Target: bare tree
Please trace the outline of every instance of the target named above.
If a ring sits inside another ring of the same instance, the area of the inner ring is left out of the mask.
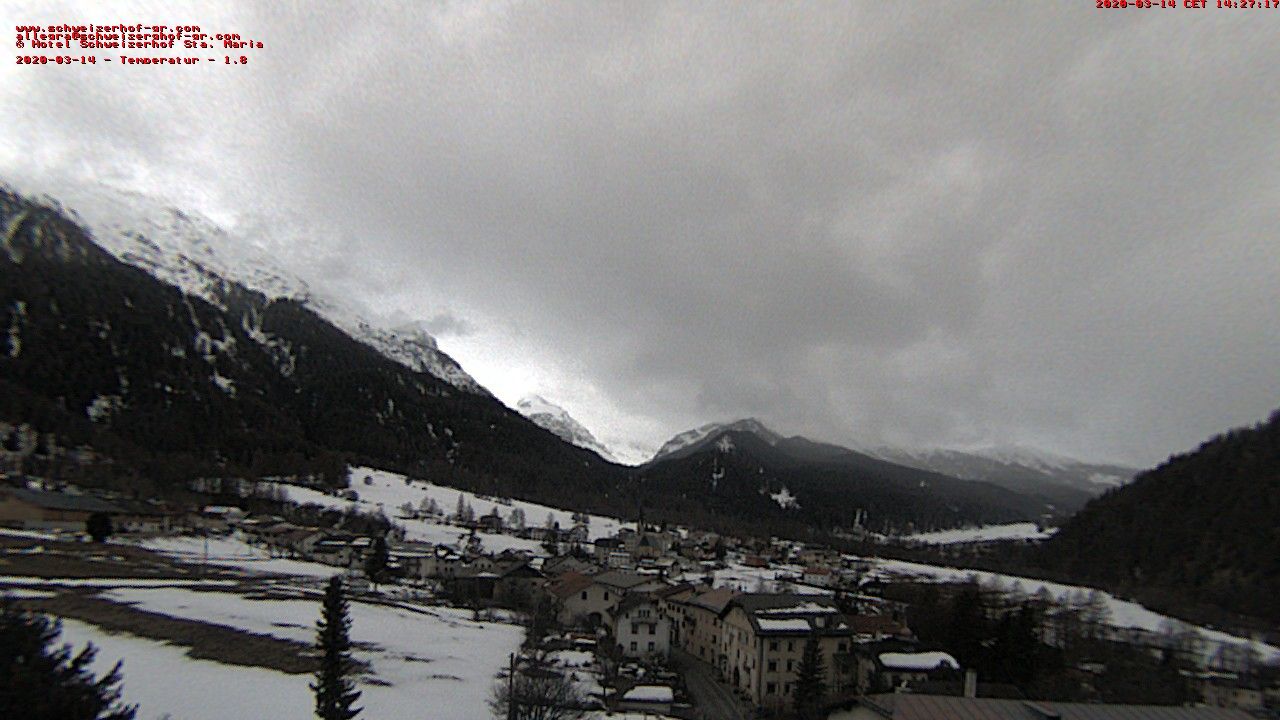
[[[570,680],[550,671],[536,671],[531,676],[517,672],[514,679],[505,679],[495,684],[489,704],[495,718],[511,720],[577,720],[585,716],[584,699]]]

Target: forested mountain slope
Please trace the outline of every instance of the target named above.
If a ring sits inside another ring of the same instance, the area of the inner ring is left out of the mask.
[[[1038,560],[1045,568],[1142,598],[1154,598],[1162,604],[1207,605],[1280,623],[1280,414],[1280,410],[1256,427],[1233,430],[1138,476],[1133,482],[1090,502],[1039,551]]]
[[[217,284],[214,296],[191,295],[105,252],[58,207],[36,203],[5,190],[0,195],[0,420],[27,423],[71,446],[85,443],[150,480],[177,481],[201,474],[319,474],[324,481],[339,482],[346,462],[368,463],[485,491],[556,497],[588,507],[605,500],[623,476],[622,470],[534,425],[485,393],[467,392],[424,370],[416,370],[356,340],[294,299],[275,299],[231,281]]]

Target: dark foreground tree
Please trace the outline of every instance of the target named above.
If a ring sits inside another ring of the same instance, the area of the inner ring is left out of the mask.
[[[56,645],[61,629],[59,622],[14,608],[7,598],[0,597],[0,718],[23,718],[27,720],[134,720],[136,707],[121,704],[121,663],[117,662],[110,672],[101,678],[95,678],[89,668],[97,650],[90,644],[73,656],[71,644]]]
[[[317,646],[321,656],[315,682],[311,684],[316,700],[316,715],[323,720],[349,720],[360,714],[361,708],[352,707],[362,693],[355,689],[354,679],[355,665],[350,652],[351,645],[349,636],[350,624],[348,605],[340,577],[333,576],[326,587],[322,608],[321,617],[317,623]]]
[[[577,720],[585,716],[584,701],[571,681],[553,672],[545,670],[535,670],[530,676],[517,671],[514,681],[504,678],[495,685],[489,704],[495,718],[506,720]]]
[[[104,542],[114,531],[110,516],[105,513],[97,512],[90,515],[86,521],[86,530],[95,542]]]
[[[797,716],[803,720],[813,720],[820,717],[826,692],[825,667],[817,634],[813,634],[807,639],[798,669],[795,693],[795,708]]]

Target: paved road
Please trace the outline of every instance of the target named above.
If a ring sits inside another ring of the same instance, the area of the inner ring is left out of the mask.
[[[710,666],[681,651],[673,649],[671,658],[674,669],[683,676],[687,690],[698,710],[698,717],[704,720],[750,720],[756,716],[728,687],[717,680],[714,669]]]

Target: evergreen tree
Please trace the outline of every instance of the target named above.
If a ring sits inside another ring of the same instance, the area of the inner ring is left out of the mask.
[[[97,512],[91,514],[86,521],[86,530],[95,542],[104,542],[113,532],[113,528],[110,516],[105,513]]]
[[[465,519],[466,503],[464,496],[460,492],[457,502],[454,516],[455,518],[455,522],[461,522]]]
[[[350,651],[351,645],[349,636],[350,624],[348,605],[340,577],[333,576],[326,587],[322,608],[321,618],[317,623],[317,647],[320,653],[320,666],[317,670],[315,682],[310,685],[316,697],[316,715],[323,720],[349,720],[356,717],[362,710],[353,706],[360,696],[352,679],[355,669]]]
[[[825,668],[818,637],[815,632],[807,639],[797,673],[795,696],[795,713],[803,720],[817,720],[821,715],[821,710],[826,691]]]
[[[385,538],[381,536],[376,536],[373,541],[371,551],[366,559],[364,568],[366,575],[375,585],[382,580],[389,561],[389,554]]]
[[[125,706],[120,703],[121,663],[117,662],[110,672],[96,679],[89,669],[97,650],[90,644],[73,657],[71,645],[55,645],[62,630],[59,622],[14,608],[6,598],[0,598],[0,717],[33,720],[134,720],[137,706]]]
[[[560,553],[560,545],[555,535],[549,533],[541,545],[550,557],[557,557]]]

